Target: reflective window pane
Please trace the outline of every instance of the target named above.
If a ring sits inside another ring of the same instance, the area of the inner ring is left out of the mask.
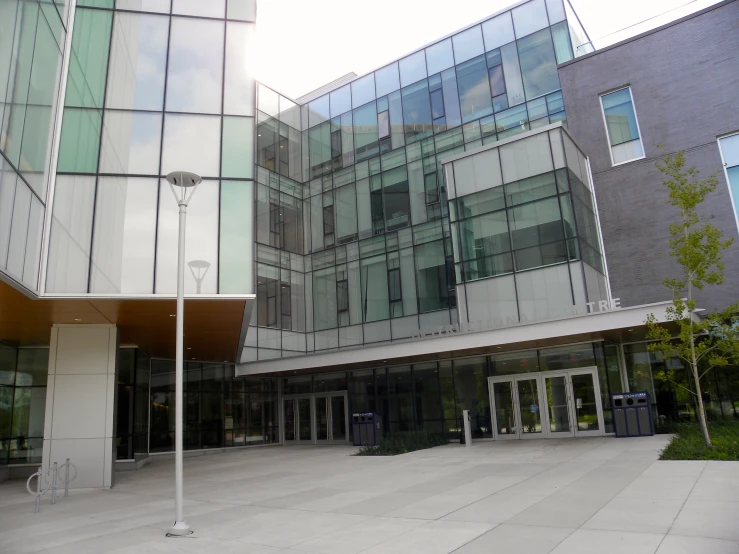
[[[101,150],[100,173],[119,173],[124,174],[159,175],[159,162],[162,114],[142,112],[113,111],[107,110],[105,114]]]
[[[90,292],[117,294],[124,293],[153,293],[154,253],[157,210],[158,179],[114,177],[100,177],[98,181],[93,242]]]
[[[172,13],[177,14],[208,17],[223,18],[225,15],[225,0],[173,0]]]
[[[424,51],[419,51],[399,61],[400,77],[400,84],[403,87],[416,82],[426,77],[427,75],[425,57]]]
[[[65,100],[65,106],[88,107],[95,107],[102,108],[104,95],[112,19],[113,13],[105,10],[77,9],[75,16],[74,29]]]
[[[433,75],[453,66],[455,62],[452,47],[451,39],[447,39],[426,48],[426,58],[428,73],[429,75]]]
[[[227,0],[227,19],[235,19],[247,21],[255,21],[256,17],[256,0]]]
[[[332,118],[351,110],[352,105],[351,98],[350,86],[346,85],[330,93],[330,112]]]
[[[253,158],[254,142],[254,123],[253,118],[229,117],[223,117],[222,163],[222,177],[241,178],[254,178],[254,162]],[[284,149],[284,144],[279,146]]]
[[[453,42],[455,63],[459,64],[483,53],[484,53],[483,39],[480,26],[476,26],[467,30],[452,37]]]
[[[255,82],[252,71],[250,71],[251,65],[254,55],[253,49],[254,25],[230,22],[227,23],[226,38],[225,82],[224,95],[224,113],[232,115],[245,115],[250,116],[254,115],[255,93]]]
[[[309,127],[312,127],[330,119],[330,102],[329,95],[325,95],[309,103]]]
[[[375,74],[369,74],[351,83],[352,108],[355,108],[363,105],[375,99]],[[397,65],[396,68],[396,78],[397,76]],[[381,96],[386,93],[378,94]]]
[[[101,110],[91,109],[66,108],[64,112],[57,170],[62,172],[95,173],[97,169],[101,127]]]
[[[274,117],[278,117],[280,109],[279,106],[279,94],[271,89],[259,83],[258,96],[258,109],[267,114]]]
[[[546,0],[546,6],[550,25],[565,20],[565,10],[563,0]]]
[[[196,190],[187,212],[187,236],[185,258],[185,292],[189,294],[203,293],[212,294],[217,293],[218,273],[218,237],[219,185],[217,181],[203,181]],[[160,184],[159,214],[157,238],[156,278],[155,293],[176,293],[178,223],[178,206],[167,182],[162,180]]]
[[[493,113],[488,74],[485,55],[457,66],[457,77],[460,99],[462,122],[466,123]]]
[[[406,142],[410,142],[424,138],[432,134],[432,125],[430,100],[427,83],[425,80],[405,88],[402,91],[402,101],[405,136]]]
[[[222,22],[173,17],[171,24],[171,35],[167,79],[166,111],[213,113],[221,113],[221,97],[223,60],[224,26]],[[203,5],[210,4],[202,1]]]
[[[558,90],[560,86],[557,69],[557,64],[550,32],[547,28],[517,41],[520,63],[527,100]]]
[[[400,85],[398,63],[396,62],[378,70],[374,73],[376,84],[377,96],[380,97],[390,93],[399,89]]]
[[[161,110],[163,105],[164,85],[169,22],[167,17],[116,12],[114,22],[108,76],[106,107],[128,109]]]
[[[544,0],[532,0],[524,4],[513,9],[512,13],[516,37],[520,38],[547,27],[549,23],[547,17],[546,7]]]
[[[221,118],[215,116],[199,115],[165,114],[165,120],[162,159],[162,174],[165,175],[172,171],[179,170],[185,170],[194,172],[204,177],[210,176],[215,177],[219,176]]]
[[[601,97],[606,120],[608,133],[611,146],[614,146],[634,140],[639,138],[636,116],[633,105],[629,88],[625,88]]]
[[[510,10],[487,21],[482,24],[482,30],[484,38],[485,50],[489,51],[511,42],[515,39]]]
[[[56,179],[47,270],[46,292],[65,292],[82,293],[87,291],[95,186],[95,177],[58,175]]]
[[[170,13],[170,8],[171,0],[117,0],[116,5],[116,9],[122,9],[136,11],[166,13]]]
[[[253,211],[253,182],[233,181],[223,181],[221,185],[220,244],[220,258],[219,293],[224,294],[253,293],[253,257],[251,253],[253,249],[252,231]]]

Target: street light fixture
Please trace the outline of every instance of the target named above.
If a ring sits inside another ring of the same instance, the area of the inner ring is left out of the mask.
[[[179,222],[177,278],[176,325],[176,347],[175,442],[175,469],[176,491],[175,497],[176,519],[168,534],[170,536],[180,536],[187,535],[192,533],[188,524],[184,521],[183,510],[183,358],[184,336],[184,278],[186,211],[189,202],[202,179],[198,174],[182,171],[169,173],[166,177],[179,208]]]

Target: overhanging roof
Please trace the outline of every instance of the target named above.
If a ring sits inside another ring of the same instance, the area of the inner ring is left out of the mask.
[[[236,374],[241,376],[261,374],[333,369],[364,367],[385,364],[389,365],[414,361],[499,352],[529,348],[552,346],[576,342],[607,339],[618,341],[643,339],[643,332],[637,332],[636,328],[643,327],[648,314],[654,314],[660,322],[666,321],[666,309],[672,302],[656,303],[534,323],[521,324],[503,328],[428,336],[418,339],[411,339],[286,358],[241,364],[236,365]]]

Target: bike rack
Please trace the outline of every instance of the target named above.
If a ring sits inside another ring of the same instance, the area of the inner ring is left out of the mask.
[[[51,502],[52,505],[56,504],[58,484],[60,480],[64,486],[64,497],[68,497],[68,491],[69,485],[77,476],[77,468],[71,463],[68,457],[63,465],[59,466],[55,461],[52,466],[45,471],[42,466],[28,478],[26,485],[27,490],[31,495],[35,497],[34,513],[40,513],[40,502],[41,496],[45,494],[50,490],[52,495]],[[34,492],[31,487],[31,481],[36,477],[36,489]],[[74,470],[74,475],[70,478],[70,468]],[[60,477],[59,474],[64,468],[64,477]],[[42,477],[46,483],[46,487],[42,487]]]

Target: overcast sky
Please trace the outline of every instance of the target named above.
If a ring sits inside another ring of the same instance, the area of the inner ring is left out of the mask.
[[[356,0],[259,0],[257,27],[257,79],[287,95],[296,98],[352,71],[360,75],[411,52],[432,41],[512,5],[517,0],[374,0],[367,2]],[[715,3],[720,0],[570,0],[591,38],[600,47],[634,35]],[[621,33],[614,33],[660,14],[665,14]]]

